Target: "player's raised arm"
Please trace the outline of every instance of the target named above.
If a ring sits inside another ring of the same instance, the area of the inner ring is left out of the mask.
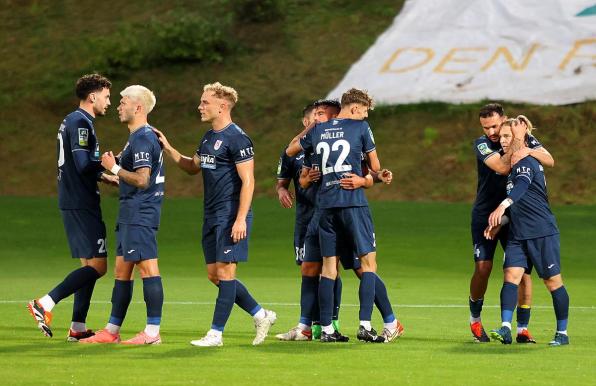
[[[292,140],[288,146],[285,153],[289,156],[295,156],[303,150],[308,150],[303,148],[305,142],[300,140],[304,137],[306,139],[307,135],[310,131],[315,125],[317,123],[313,122],[296,136]]]
[[[157,129],[154,128],[153,130],[156,134],[163,148],[163,151],[175,162],[178,167],[186,172],[191,175],[197,174],[201,171],[200,164],[200,158],[196,154],[192,157],[184,156],[171,145],[163,133]]]

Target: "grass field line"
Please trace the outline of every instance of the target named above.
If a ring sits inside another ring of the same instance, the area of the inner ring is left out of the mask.
[[[392,304],[392,307],[399,308],[469,308],[469,306],[465,304]],[[215,302],[176,301],[175,301],[164,301],[164,305],[187,305],[210,306],[214,306]],[[268,302],[259,303],[265,306],[296,307],[300,307],[300,303]],[[25,304],[30,300],[0,300],[0,304]],[[596,306],[571,306],[568,308],[579,310],[596,310]],[[552,309],[552,305],[533,305],[532,309]],[[92,301],[92,304],[111,304],[111,301]],[[346,304],[342,303],[341,307],[359,307],[359,304]],[[500,305],[483,305],[483,308],[500,308]],[[144,304],[144,301],[133,301],[132,304]],[[72,304],[73,300],[65,300],[60,303],[68,303]]]

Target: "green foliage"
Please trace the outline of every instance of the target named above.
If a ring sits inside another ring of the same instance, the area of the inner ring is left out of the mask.
[[[260,23],[271,22],[284,17],[284,10],[287,5],[285,0],[233,0],[231,3],[236,20],[240,22],[247,22]]]
[[[154,17],[147,23],[122,23],[113,34],[94,39],[89,43],[96,47],[95,54],[91,61],[91,69],[110,75],[117,75],[125,73],[131,70],[160,66],[168,63],[191,62],[217,63],[222,61],[225,54],[232,50],[232,46],[228,37],[230,24],[230,18],[207,19],[195,13],[190,13],[179,10],[169,12],[161,17]]]
[[[423,145],[426,147],[430,147],[435,141],[438,137],[439,133],[437,129],[432,127],[425,127],[423,133]]]

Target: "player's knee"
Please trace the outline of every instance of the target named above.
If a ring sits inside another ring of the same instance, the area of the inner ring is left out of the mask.
[[[490,276],[492,269],[492,261],[484,261],[482,262],[477,262],[475,266],[475,275],[485,278],[487,278]]]
[[[214,273],[209,272],[207,275],[208,280],[210,281],[217,286],[218,284],[219,286],[219,280],[216,272]]]
[[[557,275],[543,280],[547,288],[550,292],[554,291],[563,286],[563,283],[561,275]]]
[[[101,266],[93,266],[93,267],[96,271],[99,277],[101,277],[105,275],[107,271],[107,266],[105,265]]]
[[[523,274],[523,270],[513,269],[509,268],[504,270],[504,281],[516,284],[520,284]]]
[[[303,262],[301,266],[301,274],[304,276],[314,277],[319,275],[321,272],[321,267],[319,264],[307,262]]]

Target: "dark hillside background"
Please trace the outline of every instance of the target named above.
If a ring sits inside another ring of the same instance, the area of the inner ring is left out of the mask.
[[[129,84],[142,84],[155,91],[158,102],[149,122],[166,132],[171,142],[186,154],[191,154],[208,125],[201,124],[196,110],[203,84],[218,81],[235,87],[241,97],[232,117],[255,141],[257,195],[274,195],[275,175],[278,157],[284,146],[300,128],[301,109],[309,101],[322,97],[337,84],[349,68],[390,24],[402,5],[403,1],[265,0],[102,2],[65,0],[48,2],[34,1],[0,1],[0,35],[2,39],[0,69],[0,163],[4,166],[0,195],[55,196],[56,133],[61,120],[78,104],[72,90],[79,75],[95,70],[109,76],[113,80],[112,105],[106,116],[95,121],[102,150],[120,151],[127,138],[127,128],[117,121],[118,92]],[[460,105],[426,103],[414,105],[378,107],[370,116],[382,164],[394,171],[395,181],[389,188],[371,190],[367,193],[370,198],[422,201],[471,201],[475,193],[476,175],[472,141],[483,133],[478,124],[477,111],[482,104]],[[539,129],[535,134],[555,157],[556,167],[547,171],[551,201],[558,203],[596,203],[594,150],[596,146],[596,102],[567,106],[547,106],[513,105],[505,102],[509,115],[526,114]],[[168,163],[166,182],[167,194],[173,196],[201,195],[200,178],[187,176]]]

